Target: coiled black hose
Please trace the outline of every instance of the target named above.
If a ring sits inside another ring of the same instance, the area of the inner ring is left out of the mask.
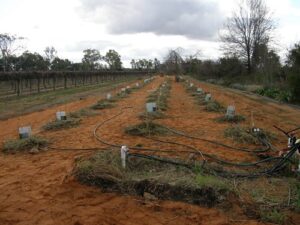
[[[175,134],[188,138],[202,141],[207,142],[212,144],[221,146],[229,149],[246,152],[255,153],[261,153],[269,151],[271,148],[271,144],[259,137],[257,137],[262,144],[266,146],[266,148],[265,149],[255,150],[254,148],[254,150],[243,148],[235,147],[231,146],[215,141],[210,140],[189,135],[181,131],[178,131],[176,130],[163,125],[160,125],[164,128],[170,131]]]
[[[179,152],[192,153],[196,153],[206,157],[210,158],[218,163],[220,163],[224,165],[234,166],[245,167],[256,166],[259,164],[270,162],[270,161],[281,160],[284,158],[280,157],[271,157],[266,159],[251,163],[236,163],[230,162],[220,159],[217,157],[213,155],[201,152],[201,151],[194,147],[179,143],[159,140],[156,139],[155,141],[159,141],[165,143],[180,145],[188,148],[194,150],[192,151],[181,151]],[[97,136],[97,131],[105,124],[124,113],[124,109],[129,109],[133,107],[126,107],[122,109],[121,108],[121,112],[106,120],[97,125],[94,130],[94,137],[100,142],[108,146],[120,148],[122,145],[111,143],[104,140],[98,135]],[[133,147],[128,146],[130,149],[135,150],[147,151],[156,152],[165,152],[167,151],[161,150],[149,148]],[[175,153],[178,151],[169,151],[167,152],[171,152]],[[205,161],[204,157],[203,157],[204,161]]]

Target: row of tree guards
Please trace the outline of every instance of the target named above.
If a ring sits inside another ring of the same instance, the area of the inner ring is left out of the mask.
[[[129,79],[132,77],[150,75],[154,72],[144,71],[106,71],[84,72],[51,72],[53,71],[46,72],[10,72],[0,73],[0,96],[11,96],[15,95],[19,96],[23,94],[31,94],[60,89],[65,89],[75,87],[90,85],[94,85],[106,82],[119,80],[122,79]]]

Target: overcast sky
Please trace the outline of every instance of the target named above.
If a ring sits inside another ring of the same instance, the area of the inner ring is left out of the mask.
[[[120,53],[127,67],[131,58],[163,58],[167,51],[182,46],[185,55],[193,54],[201,49],[201,58],[217,59],[222,53],[219,49],[218,34],[226,18],[231,13],[238,0],[0,0],[0,33],[9,33],[19,35],[27,38],[25,43],[26,49],[42,54],[46,46],[53,46],[57,49],[59,58],[68,58],[73,61],[81,61],[83,49],[92,48],[98,49],[102,55],[109,49],[114,49]],[[269,7],[278,26],[276,33],[276,47],[282,56],[296,42],[300,42],[300,0],[266,0]]]

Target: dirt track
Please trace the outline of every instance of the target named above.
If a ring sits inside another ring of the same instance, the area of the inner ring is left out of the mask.
[[[260,224],[246,218],[239,208],[226,214],[217,209],[209,209],[176,202],[158,201],[151,202],[137,197],[122,196],[110,193],[101,193],[100,189],[79,185],[70,175],[76,158],[91,153],[82,151],[50,151],[35,155],[0,155],[0,218],[0,224],[84,224],[178,224],[202,224],[206,225],[221,224]],[[39,128],[48,121],[59,107],[0,122],[0,136],[1,140],[13,137],[16,127],[21,124],[26,124],[33,121],[34,130],[52,141],[52,145],[58,147],[75,147],[73,148],[104,146],[95,141],[92,132],[96,124],[105,120],[117,113],[125,106],[133,106],[133,109],[129,109],[122,115],[103,127],[99,134],[105,139],[123,144],[128,144],[132,145],[141,144],[145,146],[168,149],[173,149],[175,146],[156,143],[140,138],[129,137],[123,133],[123,128],[138,122],[138,114],[144,111],[144,104],[150,90],[155,90],[164,78],[157,78],[154,82],[134,93],[130,97],[119,102],[116,108],[104,110],[99,115],[83,119],[81,127],[55,132],[41,132]],[[229,124],[214,124],[211,119],[219,115],[212,113],[208,113],[194,103],[192,98],[188,96],[181,84],[173,82],[167,115],[171,117],[161,121],[161,123],[195,134],[203,135],[207,138],[216,139],[229,143],[231,142],[223,138],[222,131]],[[227,92],[225,94],[218,89],[208,85],[201,85],[211,90],[216,99],[229,103],[234,99],[237,109],[248,118],[249,107],[253,106],[258,107],[257,112],[263,118],[257,121],[257,125],[265,125],[269,128],[274,121],[283,124],[281,116],[294,115],[296,120],[289,120],[296,125],[300,117],[299,111],[285,107],[277,108],[273,104],[265,105],[247,98],[238,99],[238,95]],[[192,144],[209,152],[214,152],[225,158],[233,160],[254,160],[249,154],[237,153],[228,155],[228,152],[218,148],[213,148],[204,143],[181,139],[177,139],[185,143]],[[87,99],[79,102],[68,104],[64,110],[73,111],[91,104],[94,100]],[[285,139],[277,145],[286,143]],[[284,127],[292,127],[292,123]],[[271,115],[265,114],[274,111]]]

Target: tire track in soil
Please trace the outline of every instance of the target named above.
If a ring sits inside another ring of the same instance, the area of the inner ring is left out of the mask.
[[[122,224],[126,225],[135,224],[200,224],[207,225],[242,224],[240,223],[229,222],[229,217],[217,209],[210,209],[177,202],[165,201],[150,201],[137,197],[123,196],[113,193],[103,193],[97,188],[84,186],[79,184],[69,176],[74,164],[74,159],[80,156],[89,155],[91,152],[50,151],[34,155],[21,154],[11,155],[0,155],[0,225],[12,225],[16,224],[29,225],[40,224],[44,225],[57,224],[87,225],[106,224]],[[156,88],[163,80],[159,77],[153,83],[131,95],[130,97],[119,102],[117,108],[105,110],[99,115],[84,119],[81,126],[67,131],[40,133],[44,136],[50,137],[57,147],[68,147],[69,143],[74,147],[86,147],[97,144],[93,139],[91,133],[96,123],[106,119],[118,112],[123,106],[134,105],[138,106],[121,119],[112,123],[108,130],[104,129],[101,133],[106,138],[125,138],[127,143],[135,142],[134,138],[129,139],[119,130],[126,125],[137,121],[136,115],[144,110],[144,102],[149,90]],[[252,225],[259,224],[254,221],[247,221],[243,224]]]

